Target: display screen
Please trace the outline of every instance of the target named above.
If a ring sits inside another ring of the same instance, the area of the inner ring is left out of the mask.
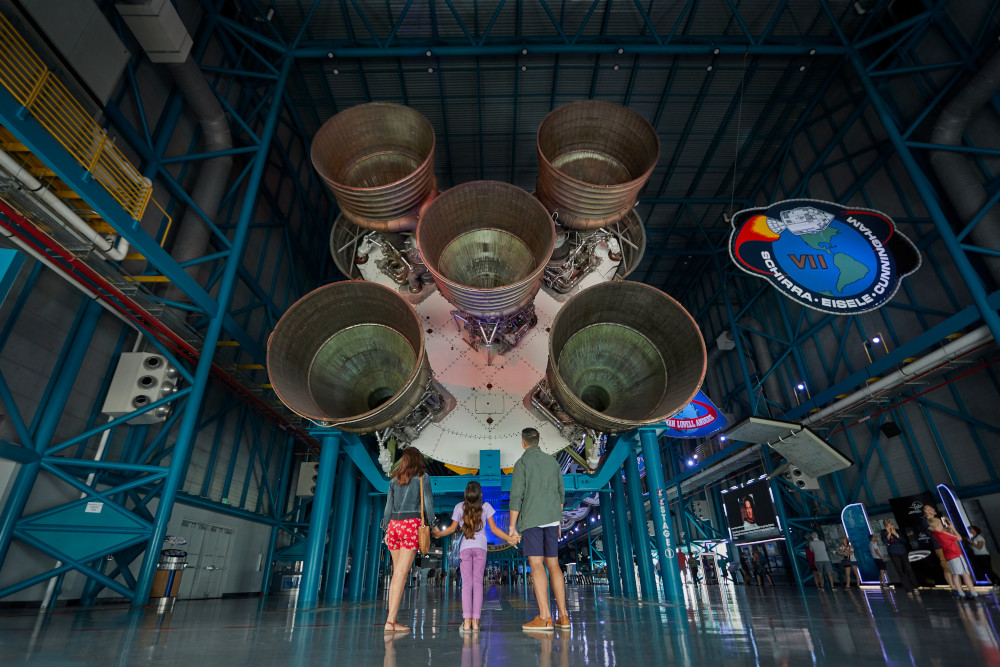
[[[778,535],[780,531],[768,480],[759,480],[730,491],[722,496],[731,538],[736,542],[747,542],[764,539]]]

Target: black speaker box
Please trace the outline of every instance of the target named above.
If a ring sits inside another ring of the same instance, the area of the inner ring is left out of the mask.
[[[901,430],[895,422],[890,421],[883,423],[880,427],[881,432],[887,437],[891,438],[900,435]]]

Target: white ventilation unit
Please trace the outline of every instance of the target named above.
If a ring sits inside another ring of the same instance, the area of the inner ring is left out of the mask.
[[[177,391],[177,370],[168,364],[167,359],[159,354],[141,353],[122,353],[102,410],[105,415],[115,418],[127,415]],[[172,408],[168,403],[128,420],[129,424],[152,424],[162,422],[171,414]]]
[[[792,464],[790,467],[783,475],[786,480],[798,488],[804,490],[818,490],[820,486],[817,478],[807,475],[802,469]]]
[[[690,512],[697,518],[700,520],[705,521],[709,520],[709,506],[707,500],[692,500],[688,503]]]
[[[316,462],[307,462],[305,463],[300,463],[295,495],[299,497],[313,497],[315,493],[318,476],[319,464]]]

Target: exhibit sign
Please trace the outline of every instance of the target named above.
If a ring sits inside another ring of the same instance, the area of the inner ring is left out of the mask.
[[[705,437],[725,428],[728,424],[726,417],[722,413],[703,392],[699,390],[694,399],[679,412],[665,420],[666,430],[663,435],[678,438],[692,438]]]
[[[783,295],[807,307],[837,315],[850,315],[877,309],[892,299],[904,277],[916,271],[922,262],[915,245],[896,229],[890,217],[881,212],[810,199],[780,201],[767,207],[742,210],[733,216],[730,243],[730,254],[735,264],[746,273],[768,280]]]
[[[731,538],[735,542],[750,542],[780,535],[780,528],[775,509],[769,481],[765,477],[727,491],[722,495],[724,512],[726,516]]]

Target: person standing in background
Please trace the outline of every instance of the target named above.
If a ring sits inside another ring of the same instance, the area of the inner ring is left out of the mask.
[[[824,575],[827,577],[831,590],[836,590],[832,565],[826,545],[819,537],[818,532],[813,532],[809,547],[813,554],[816,567],[816,580],[817,588],[823,589],[824,583]]]
[[[871,534],[870,539],[869,548],[879,572],[880,588],[888,588],[888,580],[886,570],[886,562],[882,555],[882,549],[875,534]]]
[[[961,598],[963,582],[968,589],[964,596],[968,598],[978,597],[975,592],[971,574],[961,549],[960,543],[962,539],[950,522],[936,517],[929,520],[928,525],[936,542],[941,546],[946,561],[947,569],[951,576],[949,580],[952,588],[954,597]]]
[[[952,576],[947,565],[947,559],[939,542],[932,537],[931,542],[934,552],[938,558],[946,583],[954,589],[956,584],[952,580]],[[933,530],[930,525],[933,520],[941,520],[940,515],[934,506],[926,504],[923,507],[924,518],[922,518],[921,525],[922,530],[928,535],[932,536]],[[957,588],[961,589],[960,581]]]
[[[887,519],[884,523],[885,527],[881,533],[881,540],[886,547],[889,555],[900,578],[900,584],[908,596],[913,596],[915,592],[918,593],[918,582],[909,560],[909,550],[905,541],[900,535],[893,521]]]
[[[853,545],[850,542],[849,538],[845,536],[841,540],[841,544],[838,548],[838,553],[843,559],[842,563],[845,570],[845,588],[850,588],[851,578],[852,571],[857,579],[857,584],[860,588],[860,573],[858,569]]]
[[[761,552],[756,549],[753,552],[753,557],[752,561],[753,573],[758,582],[759,586],[763,587],[764,583],[764,577],[766,577],[771,587],[775,586],[765,559],[761,557]]]
[[[988,578],[995,589],[1000,588],[1000,576],[993,570],[991,557],[989,552],[986,547],[985,539],[979,526],[969,526],[970,540],[972,548],[972,557],[974,568],[980,573]]]

